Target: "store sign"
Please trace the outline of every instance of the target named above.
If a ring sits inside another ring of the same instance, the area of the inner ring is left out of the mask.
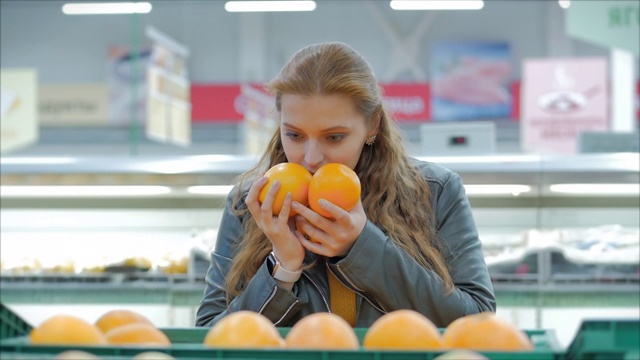
[[[603,46],[624,49],[632,52],[636,56],[640,56],[640,2],[625,0],[608,0],[606,1],[572,1],[570,6],[566,11],[566,31],[571,36]]]
[[[239,122],[243,119],[241,89],[240,84],[191,84],[192,122]]]
[[[24,147],[36,142],[39,135],[38,129],[37,108],[37,73],[35,69],[17,69],[13,70],[4,70],[0,71],[0,152],[2,153]]]
[[[429,97],[430,91],[428,83],[386,83],[380,85],[383,89],[384,97],[383,101],[386,107],[392,114],[395,120],[408,122],[411,121],[424,122],[429,120],[430,116],[430,110]]]
[[[101,83],[90,83],[86,84],[41,84],[39,88],[38,113],[39,112],[40,125],[61,126],[86,125],[106,125],[108,122],[108,85]]]
[[[577,149],[577,138],[581,132],[607,131],[608,127],[609,101],[607,59],[603,58],[567,58],[565,59],[530,59],[523,61],[523,71],[521,93],[521,144],[523,151],[539,153],[575,153]]]
[[[191,84],[192,118],[193,122],[239,122],[243,120],[249,100],[241,90],[241,84]],[[398,121],[429,121],[430,116],[429,103],[429,85],[425,83],[383,83],[382,86],[384,94],[384,102],[388,109]],[[260,84],[251,84],[251,88],[262,89]]]

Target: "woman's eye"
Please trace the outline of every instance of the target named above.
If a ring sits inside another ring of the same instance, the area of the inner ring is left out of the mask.
[[[334,135],[330,135],[326,138],[331,142],[337,142],[343,139],[344,137],[344,135],[340,134],[336,134]]]
[[[291,132],[288,132],[284,134],[291,139],[294,140],[300,139],[302,137],[299,134]]]

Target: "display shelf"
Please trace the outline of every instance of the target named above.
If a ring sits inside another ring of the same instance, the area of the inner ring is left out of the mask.
[[[225,195],[192,194],[186,190],[193,185],[229,185],[235,177],[255,164],[256,157],[229,155],[215,155],[112,157],[87,155],[80,157],[61,157],[29,158],[17,156],[0,157],[2,186],[51,185],[160,185],[172,188],[171,193],[144,197],[55,197],[46,195],[27,197],[8,197],[3,190],[1,208],[3,221],[0,226],[4,240],[15,243],[30,236],[42,240],[48,233],[81,234],[89,239],[105,239],[105,234],[120,230],[153,237],[160,231],[183,232],[186,240],[192,228],[217,228]],[[549,185],[555,183],[640,184],[640,157],[638,153],[615,154],[539,155],[524,154],[456,157],[423,157],[459,173],[465,185],[484,184],[524,184],[533,187],[531,192],[518,195],[469,195],[482,241],[495,230],[516,235],[529,229],[553,229],[559,227],[573,227],[584,228],[615,223],[633,229],[640,227],[640,196],[636,193],[605,196],[587,194],[571,195],[549,192]],[[2,298],[11,303],[45,302],[62,303],[73,300],[87,303],[99,300],[110,302],[129,301],[144,303],[191,305],[199,303],[204,287],[201,274],[189,274],[184,277],[144,277],[130,278],[117,274],[89,276],[19,275],[3,273],[1,277]],[[591,274],[584,276],[554,271],[548,251],[539,256],[537,272],[525,274],[491,273],[500,306],[530,306],[538,308],[549,306],[637,306],[640,289],[640,274]],[[53,224],[51,218],[61,219]]]
[[[194,306],[200,302],[205,286],[203,279],[182,275],[161,276],[157,275],[144,275],[116,276],[112,275],[90,276],[69,276],[59,275],[37,276],[4,276],[0,280],[0,301],[9,304],[60,304],[124,303],[166,304],[173,306]],[[578,284],[567,285],[547,284],[538,286],[499,283],[494,285],[498,306],[517,307],[632,307],[640,305],[640,287],[637,283],[619,284],[589,284],[585,286]]]
[[[238,174],[249,169],[259,159],[255,156],[222,154],[222,155],[157,156],[151,155],[133,157],[127,156],[103,156],[97,155],[81,156],[37,157],[3,156],[0,160],[3,175],[12,174],[67,174],[71,173],[98,174],[112,173],[125,174]],[[545,155],[525,154],[507,154],[476,156],[417,156],[418,159],[437,163],[455,171],[466,173],[578,173],[619,174],[640,171],[640,157],[638,153],[612,153],[608,154]]]

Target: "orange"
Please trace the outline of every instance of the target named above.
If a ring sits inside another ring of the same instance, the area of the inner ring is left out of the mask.
[[[424,350],[441,349],[443,346],[443,341],[440,333],[437,327],[427,317],[416,311],[407,309],[403,309],[390,312],[377,319],[367,331],[363,340],[363,348],[372,349]]]
[[[493,312],[483,312],[476,314],[468,315],[457,319],[447,326],[443,334],[444,343],[446,348],[493,351],[529,351],[533,349],[533,345],[526,334],[511,323],[498,317]]]
[[[266,348],[283,347],[284,341],[274,324],[266,317],[256,312],[246,310],[242,310],[230,314],[224,317],[218,322],[208,331],[203,342],[205,346],[213,347],[236,348]]]
[[[309,195],[308,193],[309,206],[317,213],[327,218],[332,218],[332,215],[317,204],[320,199],[325,199],[347,211],[351,210],[359,201],[361,193],[361,186],[360,181],[356,173],[346,165],[338,163],[330,163],[322,166],[314,173],[309,186]]]
[[[95,324],[103,333],[107,333],[111,329],[124,325],[134,323],[142,323],[152,325],[154,324],[147,318],[142,315],[130,310],[124,309],[115,309],[106,312],[100,317],[96,320]]]
[[[170,346],[171,344],[170,339],[160,330],[153,325],[142,323],[130,323],[109,330],[105,335],[109,344],[128,345],[143,345],[166,346]]]
[[[268,170],[264,175],[268,178],[267,182],[261,190],[258,198],[260,203],[263,203],[267,193],[271,186],[276,180],[280,182],[280,187],[273,202],[273,215],[277,216],[280,212],[284,202],[287,193],[291,192],[293,201],[296,201],[306,206],[308,205],[308,197],[309,185],[313,175],[305,168],[301,165],[287,162],[275,165]],[[291,208],[290,216],[297,214]]]
[[[355,350],[359,348],[359,342],[356,334],[352,327],[345,320],[339,316],[324,312],[312,314],[304,317],[293,326],[285,338],[285,345],[287,348],[306,349],[353,349]]]
[[[45,345],[57,345],[61,344],[78,345],[107,345],[107,340],[102,332],[94,325],[89,322],[77,317],[70,315],[54,315],[43,322],[31,331],[30,336],[30,344]]]

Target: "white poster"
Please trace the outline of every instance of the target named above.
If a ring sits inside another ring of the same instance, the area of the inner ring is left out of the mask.
[[[523,61],[523,68],[521,98],[521,149],[526,152],[558,154],[577,153],[577,140],[580,132],[606,131],[608,127],[609,100],[608,91],[608,75],[606,58],[590,58],[530,59]]]
[[[134,119],[137,124],[144,124],[146,117],[146,107],[147,91],[146,86],[147,66],[151,52],[150,48],[146,47],[136,52],[125,46],[110,46],[108,53],[108,76],[109,98],[109,123],[115,125],[129,125]]]
[[[147,74],[147,81],[146,134],[149,139],[184,146],[191,145],[191,116],[190,83],[186,66],[186,59],[189,53],[185,48],[154,28],[148,27],[147,34],[154,42],[149,62],[146,70]]]
[[[6,69],[0,71],[0,152],[2,153],[23,147],[34,143],[38,140],[37,95],[37,71],[34,69],[18,69],[10,70]]]

